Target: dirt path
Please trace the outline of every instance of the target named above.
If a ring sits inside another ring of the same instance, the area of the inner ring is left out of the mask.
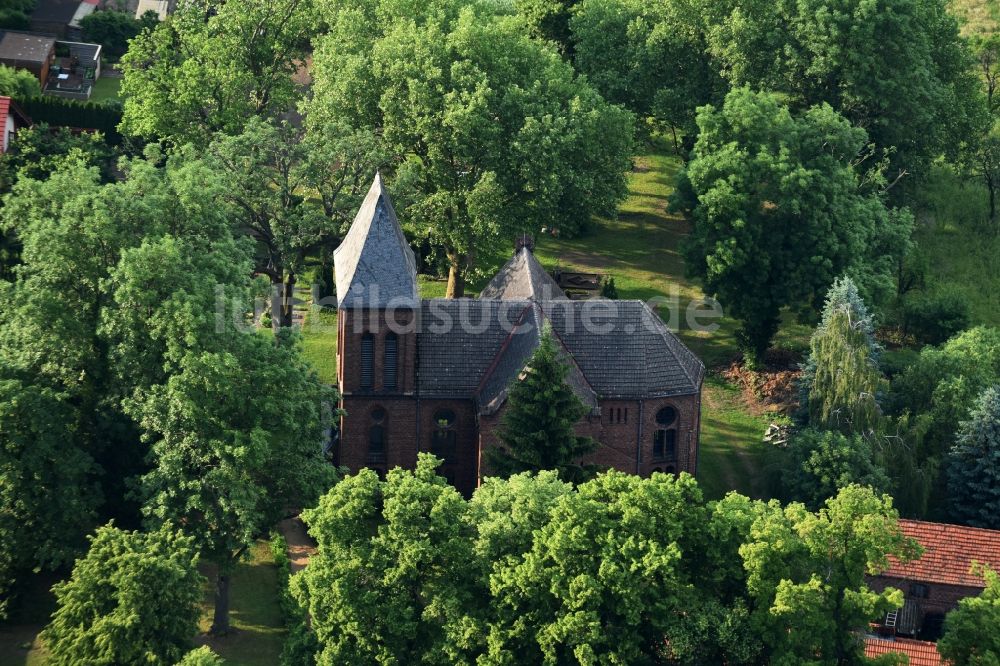
[[[284,519],[278,525],[278,529],[286,540],[288,547],[288,555],[290,563],[290,569],[293,574],[305,568],[310,556],[316,552],[316,545],[307,532],[304,524],[299,517]]]

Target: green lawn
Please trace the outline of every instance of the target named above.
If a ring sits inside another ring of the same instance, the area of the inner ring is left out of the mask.
[[[226,660],[227,666],[272,666],[278,664],[286,632],[280,609],[277,585],[278,579],[269,543],[261,539],[253,548],[250,560],[239,565],[231,581],[231,622],[235,631],[226,637],[212,638],[203,635],[195,642],[199,645],[206,644]],[[211,624],[213,605],[213,568],[205,566],[203,570],[208,579],[205,590],[204,614],[200,624],[201,631],[207,631]]]
[[[768,416],[751,414],[745,407],[740,389],[715,376],[709,376],[704,383],[699,458],[698,480],[707,498],[716,499],[735,489],[754,498],[769,498],[773,490],[771,480],[772,471],[769,462],[773,449],[762,441],[763,434],[772,419]]]
[[[994,33],[1000,25],[1000,2],[996,0],[951,0],[952,11],[958,18],[962,26],[962,33],[966,35],[981,35]]]
[[[121,79],[106,77],[101,77],[95,82],[90,101],[98,103],[110,100],[115,100],[119,99],[119,91]]]
[[[917,226],[914,237],[919,251],[924,255],[927,272],[927,288],[932,291],[944,289],[961,293],[969,301],[973,323],[1000,326],[1000,247],[1000,220],[989,224],[988,201],[986,188],[975,180],[961,179],[947,167],[937,167],[931,173],[927,183],[922,187],[916,220]]]
[[[666,207],[680,161],[664,144],[636,158],[636,166],[629,180],[630,192],[617,220],[598,220],[594,229],[582,237],[567,240],[545,237],[539,240],[536,254],[548,270],[558,266],[566,269],[609,274],[614,277],[620,298],[648,300],[654,298],[668,299],[660,315],[711,370],[727,364],[738,356],[734,334],[738,323],[725,316],[718,321],[718,329],[712,332],[691,331],[685,315],[689,303],[705,296],[699,286],[685,276],[680,245],[689,228],[681,216],[667,212]],[[767,447],[761,443],[761,436],[773,417],[752,415],[744,403],[739,389],[711,374],[706,380],[703,397],[698,477],[709,497],[720,497],[732,489],[756,497],[767,497],[770,491],[766,468]],[[800,351],[806,349],[811,329],[788,319],[775,340],[775,346]]]
[[[285,635],[285,631],[278,600],[277,574],[268,542],[260,540],[252,550],[250,560],[240,564],[231,581],[231,619],[235,631],[227,637],[211,638],[201,635],[195,641],[197,645],[207,644],[226,660],[227,666],[273,666],[278,663]],[[47,579],[32,593],[26,594],[10,624],[0,625],[0,666],[42,666],[47,662],[44,648],[38,640],[37,635],[54,609],[54,600],[47,588],[53,581]],[[203,632],[210,627],[213,607],[212,567],[206,565],[201,569],[207,577],[204,606],[200,627]]]
[[[322,381],[328,384],[337,384],[337,321],[336,312],[328,309],[312,308],[307,315],[302,331],[303,355],[316,371]]]

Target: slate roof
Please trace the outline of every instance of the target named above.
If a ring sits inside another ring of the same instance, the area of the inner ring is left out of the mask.
[[[541,308],[536,302],[525,308],[516,326],[507,337],[480,385],[477,397],[482,414],[493,414],[504,404],[511,384],[516,381],[541,342],[541,332],[547,320]],[[556,334],[556,342],[561,356],[570,366],[565,380],[584,404],[593,409],[598,408],[598,396],[587,380],[575,359]]]
[[[480,294],[480,298],[512,300],[533,300],[537,301],[568,298],[556,282],[544,269],[527,246],[520,248],[492,279]]]
[[[9,62],[38,63],[46,63],[54,48],[55,39],[50,37],[18,32],[0,30],[0,60]]]
[[[641,301],[569,300],[526,247],[518,250],[482,293],[482,298],[417,300],[416,263],[378,173],[342,244],[334,252],[338,308],[411,305],[417,309],[417,393],[424,396],[476,399],[483,413],[492,413],[505,402],[507,390],[539,345],[541,325],[549,323],[570,366],[567,381],[586,404],[596,409],[599,398],[638,399],[698,394],[701,388],[705,366],[671,333],[657,314]]]
[[[537,343],[526,327],[541,320],[539,313],[552,324],[554,332],[580,373],[580,392],[592,391],[599,398],[635,399],[697,394],[700,389],[705,367],[666,327],[664,323],[642,301],[548,301],[543,303],[489,299],[423,300],[418,341],[418,391],[423,395],[471,397],[478,394],[484,409],[496,399],[521,369]],[[530,320],[523,317],[525,310],[537,309]],[[511,337],[519,323],[522,333]],[[464,328],[458,323],[464,318],[469,325]]]
[[[899,523],[902,531],[905,535],[918,541],[924,549],[923,556],[905,565],[890,557],[890,568],[882,575],[922,582],[981,588],[985,587],[985,582],[981,576],[973,575],[970,571],[973,561],[988,565],[995,570],[1000,570],[1000,531],[939,523],[901,519]]]
[[[889,654],[900,654],[907,655],[909,666],[939,666],[944,663],[938,651],[935,643],[901,638],[887,639],[872,637],[865,637],[865,655],[870,658],[874,658]]]
[[[74,17],[81,3],[80,0],[37,0],[34,10],[31,17],[32,21],[43,22],[55,22],[68,24]]]
[[[336,287],[339,307],[384,307],[391,304],[400,305],[405,302],[416,305],[418,301],[415,257],[406,240],[397,218],[388,192],[384,189],[381,176],[377,173],[373,183],[341,245],[334,252]]]

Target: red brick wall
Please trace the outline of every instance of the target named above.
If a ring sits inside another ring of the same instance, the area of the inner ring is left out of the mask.
[[[341,420],[340,440],[338,448],[337,463],[353,471],[368,467],[386,471],[397,466],[412,469],[416,463],[418,447],[417,432],[414,426],[417,420],[416,401],[406,397],[361,397],[343,396],[342,406],[346,413]],[[368,462],[369,440],[369,430],[375,423],[371,416],[375,408],[383,408],[387,414],[381,424],[385,430],[385,461],[381,462]]]
[[[984,588],[960,586],[909,580],[885,576],[878,576],[870,578],[869,583],[872,589],[878,592],[882,591],[887,587],[891,587],[901,590],[908,599],[910,598],[910,586],[914,583],[921,583],[927,587],[927,598],[914,598],[919,609],[920,625],[927,615],[934,614],[944,615],[957,607],[960,600],[969,597],[978,596]]]
[[[338,382],[342,394],[389,395],[414,394],[415,388],[416,333],[412,330],[415,320],[415,312],[408,310],[397,310],[391,313],[392,319],[396,323],[391,326],[387,323],[387,311],[340,310],[338,318]],[[395,390],[386,390],[383,384],[386,335],[394,332],[397,337],[397,386]],[[366,332],[374,335],[373,389],[361,389],[361,343]]]
[[[600,444],[598,450],[583,461],[648,477],[654,470],[665,471],[671,466],[675,472],[686,471],[692,474],[696,472],[699,422],[699,396],[683,396],[678,398],[641,401],[601,401],[601,417],[585,417],[577,426],[577,433],[595,438]],[[652,455],[657,410],[671,404],[677,411],[677,457],[673,460],[654,461]],[[483,451],[498,444],[495,430],[505,409],[501,408],[495,415],[480,417],[481,447]],[[490,471],[480,459],[480,474],[485,477]],[[636,459],[637,445],[641,440],[641,447],[639,464]]]
[[[456,457],[450,461],[446,460],[440,469],[440,473],[450,480],[459,491],[468,496],[478,485],[477,463],[478,459],[478,431],[475,404],[472,400],[450,399],[419,399],[419,428],[420,450],[430,452],[434,433],[437,428],[435,416],[439,411],[450,410],[455,413],[456,420],[452,428],[456,435]]]

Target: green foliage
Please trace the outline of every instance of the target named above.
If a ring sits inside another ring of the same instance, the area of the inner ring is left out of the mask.
[[[976,570],[986,580],[986,587],[978,597],[969,597],[959,600],[958,607],[945,617],[944,634],[937,644],[939,653],[950,664],[957,666],[995,666],[1000,663],[1000,638],[995,629],[1000,623],[1000,575],[981,564]]]
[[[35,123],[45,123],[53,127],[81,128],[95,130],[102,134],[109,145],[116,146],[123,142],[117,128],[122,119],[122,110],[113,105],[90,102],[82,103],[77,101],[49,96],[41,96],[29,99],[18,100],[22,107]]]
[[[796,433],[790,440],[787,451],[788,458],[782,470],[782,483],[787,500],[802,502],[812,509],[821,507],[827,499],[835,496],[840,489],[852,484],[868,486],[880,493],[889,490],[891,483],[885,473],[875,462],[876,457],[870,440],[858,435],[846,435],[839,432],[817,430],[809,428]]]
[[[39,96],[41,91],[38,78],[30,72],[0,64],[0,96],[11,97],[19,101]]]
[[[856,0],[704,0],[698,3],[706,17],[709,50],[726,76],[733,84],[773,90],[786,94],[792,104],[800,109],[827,102],[856,127],[864,127],[879,153],[890,151],[894,178],[903,171],[923,177],[930,161],[942,154],[954,157],[959,149],[979,128],[985,110],[968,47],[959,37],[957,21],[948,11],[947,0],[885,0],[879,3]]]
[[[904,537],[898,525],[898,516],[888,496],[880,496],[861,486],[848,486],[814,515],[795,502],[783,509],[774,501],[752,523],[749,539],[739,548],[747,573],[747,588],[753,603],[752,623],[767,648],[769,664],[782,665],[839,663],[844,664],[865,664],[859,632],[884,613],[903,604],[903,593],[890,587],[880,593],[868,588],[866,576],[878,574],[888,567],[888,554],[907,561],[918,554],[918,544]]]
[[[968,419],[969,411],[982,391],[1000,381],[1000,329],[978,327],[962,333],[939,347],[927,347],[922,350],[919,359],[892,383],[893,403],[896,413],[910,413],[912,426],[919,443],[919,454],[921,458],[935,457],[940,459],[951,445],[960,421]]]
[[[949,496],[952,503],[952,514],[958,522],[984,528],[1000,529],[1000,384],[985,390],[976,400],[969,414],[969,420],[960,422],[955,444],[949,451],[948,462],[948,474]]]
[[[85,41],[103,45],[102,53],[110,58],[118,59],[128,50],[129,42],[144,30],[154,30],[159,21],[155,12],[147,11],[140,19],[136,19],[133,14],[122,11],[106,9],[93,12],[83,17],[80,21],[80,27]]]
[[[148,159],[124,162],[122,181],[101,186],[96,170],[73,156],[46,181],[20,179],[3,209],[5,225],[15,226],[24,245],[23,258],[0,326],[0,362],[70,396],[79,410],[66,435],[104,468],[105,495],[122,509],[128,481],[150,524],[175,523],[193,536],[202,556],[216,561],[225,577],[256,535],[288,507],[310,505],[332,482],[333,469],[322,459],[322,436],[336,398],[301,361],[295,338],[286,334],[267,341],[244,326],[250,311],[252,246],[240,233],[233,211],[224,204],[225,179],[185,151],[166,159],[151,149]]]
[[[49,651],[49,663],[59,666],[85,663],[109,666],[132,663],[174,665],[185,652],[197,630],[203,579],[197,571],[198,554],[193,541],[168,527],[149,533],[123,531],[109,525],[96,530],[86,557],[76,561],[71,578],[53,587],[60,607],[41,636]]]
[[[211,650],[208,646],[202,646],[187,653],[176,666],[224,666],[225,661]]]
[[[555,340],[550,326],[546,325],[541,334],[540,344],[525,367],[523,379],[519,377],[508,390],[507,401],[498,432],[498,437],[502,446],[487,450],[487,459],[491,471],[504,477],[527,471],[556,470],[563,480],[580,482],[594,473],[593,467],[579,464],[579,459],[597,449],[597,443],[588,437],[577,436],[574,426],[589,410],[566,381],[570,368]]]
[[[614,277],[610,276],[601,281],[601,296],[608,299],[615,300],[619,298],[617,289]]]
[[[292,324],[292,306],[281,307],[280,293],[290,293],[305,268],[306,257],[322,253],[331,254],[342,238],[360,203],[380,162],[384,159],[375,137],[369,133],[330,125],[318,128],[307,137],[302,130],[288,123],[275,124],[256,118],[250,118],[241,134],[234,136],[219,135],[207,148],[207,164],[224,177],[228,184],[223,196],[235,209],[241,224],[258,244],[255,273],[269,277],[274,289],[269,319],[275,328]]]
[[[532,36],[553,42],[561,53],[567,56],[572,56],[574,52],[574,41],[571,36],[570,21],[579,0],[515,0],[516,11],[522,18],[529,28]]]
[[[706,37],[701,18],[688,1],[678,0],[650,3],[639,0],[583,0],[576,6],[571,23],[574,45],[574,64],[608,100],[623,105],[641,117],[651,116],[659,123],[682,129],[692,140],[696,133],[695,112],[701,105],[720,103],[728,87],[707,51]]]
[[[26,378],[20,379],[4,364],[0,362],[0,619],[6,616],[8,604],[17,591],[17,582],[25,572],[36,568],[52,570],[69,563],[83,544],[82,535],[89,530],[95,518],[100,495],[93,479],[95,468],[92,457],[69,435],[80,416],[66,396]]]
[[[899,591],[872,592],[864,576],[886,567],[888,554],[906,559],[916,546],[903,538],[889,499],[851,485],[814,515],[798,503],[785,509],[732,494],[717,503],[706,503],[692,477],[657,474],[647,479],[611,471],[573,489],[551,471],[488,479],[467,502],[433,472],[439,461],[422,453],[416,471],[393,470],[384,482],[368,469],[342,481],[305,517],[319,550],[291,584],[320,641],[317,664],[357,663],[538,664],[571,663],[781,664],[862,663],[857,632],[878,615],[903,602]]]
[[[30,17],[37,0],[5,0],[0,6],[0,29],[5,29],[26,30],[30,28]]]
[[[203,148],[217,132],[237,134],[251,117],[272,118],[293,108],[300,94],[292,78],[303,59],[317,19],[311,0],[252,0],[238,3],[210,0],[181,3],[171,17],[133,39],[121,61],[124,77],[120,91],[125,100],[121,129],[129,135],[151,139],[162,138],[179,145],[191,142]]]
[[[375,3],[329,1],[331,29],[317,44],[314,62],[314,94],[306,117],[311,130],[336,122],[381,134],[395,160],[397,201],[405,206],[405,217],[447,255],[450,267],[449,296],[462,296],[465,279],[498,264],[516,233],[537,231],[544,226],[568,234],[577,233],[593,215],[612,215],[625,192],[625,172],[629,167],[632,133],[631,114],[604,101],[557,53],[525,34],[524,26],[516,17],[488,15],[485,5],[468,5],[457,0],[438,0],[428,6],[383,0]]]
[[[435,470],[440,461],[427,454],[420,454],[415,472],[394,468],[383,483],[373,471],[365,470],[338,483],[315,508],[302,515],[319,547],[306,569],[293,579],[293,592],[308,613],[321,648],[317,664],[423,663],[432,664],[469,663],[466,657],[469,642],[481,640],[475,615],[486,601],[481,589],[474,588],[469,574],[473,556],[470,526],[466,523],[467,503]]]
[[[699,136],[684,175],[688,197],[675,203],[690,210],[694,225],[685,252],[689,273],[704,280],[707,293],[717,296],[729,314],[742,321],[739,337],[746,360],[759,363],[777,329],[782,308],[788,306],[809,310],[817,307],[835,277],[846,272],[857,280],[862,292],[872,299],[892,291],[896,263],[906,249],[912,221],[907,211],[888,210],[877,193],[866,193],[852,163],[867,144],[864,131],[851,125],[827,105],[812,107],[797,118],[772,94],[756,93],[744,88],[731,91],[721,109],[703,106],[698,115]]]
[[[820,429],[837,430],[846,434],[872,435],[878,428],[882,415],[878,399],[889,387],[877,364],[878,347],[875,342],[873,321],[853,281],[846,277],[835,281],[828,294],[821,322],[810,340],[810,354],[804,367],[801,383],[809,424]]]
[[[944,289],[929,293],[917,292],[906,298],[903,304],[903,329],[906,334],[912,334],[918,342],[925,344],[940,344],[969,327],[970,321],[970,304],[962,292],[955,289]]]

